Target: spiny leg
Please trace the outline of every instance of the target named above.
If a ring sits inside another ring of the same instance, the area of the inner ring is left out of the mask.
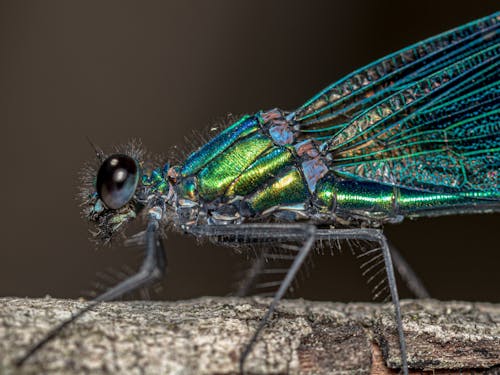
[[[286,275],[267,312],[260,322],[257,329],[240,358],[240,370],[243,370],[244,361],[250,352],[258,336],[271,316],[278,302],[283,296],[311,249],[313,244],[317,240],[350,240],[354,239],[372,241],[378,243],[382,252],[392,301],[394,306],[402,361],[402,367],[404,374],[408,374],[406,343],[402,323],[401,310],[390,250],[386,238],[380,230],[368,228],[342,229],[316,229],[313,225],[303,224],[250,224],[246,225],[208,226],[192,228],[192,234],[206,236],[218,236],[221,240],[246,242],[251,241],[281,241],[300,240],[304,242]]]
[[[158,233],[159,222],[152,214],[148,219],[146,234],[146,251],[144,260],[138,272],[94,299],[88,305],[72,315],[70,318],[62,322],[45,335],[44,337],[28,350],[28,352],[16,361],[16,365],[20,366],[35,353],[46,344],[56,337],[63,329],[78,318],[101,302],[108,301],[118,298],[123,295],[143,287],[160,278],[164,275],[166,263],[164,248]]]
[[[248,224],[246,225],[208,226],[203,226],[192,228],[191,232],[196,235],[207,236],[219,236],[221,241],[239,241],[243,242],[252,241],[280,241],[284,242],[291,241],[301,241],[302,245],[298,251],[292,264],[286,274],[267,311],[259,323],[257,328],[240,357],[240,372],[243,373],[244,364],[247,357],[251,351],[258,337],[272,315],[278,303],[282,298],[293,281],[302,264],[309,254],[315,241],[316,226],[308,224]]]
[[[404,374],[408,375],[408,368],[406,347],[406,343],[402,323],[401,309],[394,272],[390,249],[385,236],[380,230],[368,228],[357,228],[353,229],[317,229],[316,234],[317,240],[345,240],[354,239],[372,241],[378,243],[383,254],[385,269],[391,297],[394,307],[402,361],[402,369]]]
[[[419,277],[392,242],[388,240],[388,244],[390,249],[395,270],[399,275],[409,290],[416,298],[421,299],[430,298],[430,295],[425,286]],[[278,274],[286,272],[286,269],[271,270],[267,270],[269,257],[264,252],[260,252],[252,262],[238,286],[238,288],[234,295],[239,297],[248,296],[260,275],[272,273]],[[365,263],[368,264],[377,259],[373,258]],[[380,254],[382,261],[383,263],[383,254]]]
[[[257,242],[272,241],[285,241],[298,240],[303,241],[302,246],[295,257],[294,261],[287,273],[268,310],[260,322],[256,331],[242,354],[240,361],[240,371],[243,372],[244,361],[250,352],[258,336],[271,316],[278,302],[282,298],[293,279],[312,248],[315,240],[363,240],[377,242],[382,252],[392,301],[394,306],[404,375],[408,374],[406,343],[402,323],[401,310],[390,250],[386,238],[380,230],[368,228],[342,229],[317,229],[314,225],[304,224],[269,224],[256,224],[194,227],[190,229],[191,233],[197,236],[217,236],[220,241],[237,241],[244,242],[253,241]]]

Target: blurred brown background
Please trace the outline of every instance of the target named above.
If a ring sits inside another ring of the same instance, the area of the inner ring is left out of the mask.
[[[402,47],[495,11],[494,2],[421,1],[403,2],[374,1],[274,2],[259,1],[237,2],[229,1],[184,1],[4,2],[0,2],[0,117],[2,162],[1,195],[0,295],[78,297],[96,278],[96,272],[126,264],[136,264],[138,252],[118,246],[96,250],[88,238],[87,225],[80,219],[78,203],[75,199],[78,181],[77,175],[84,161],[94,156],[84,137],[88,136],[105,149],[137,136],[152,152],[163,152],[174,145],[182,145],[193,129],[203,129],[228,113],[248,113],[277,106],[286,109],[295,108],[319,90],[348,72]],[[478,215],[420,220],[386,228],[387,235],[402,251],[436,298],[500,301],[500,275],[499,215]],[[222,295],[230,292],[235,273],[242,258],[227,249],[205,245],[199,248],[193,240],[172,234],[167,241],[169,267],[163,292],[154,298],[186,298],[202,295]],[[370,295],[356,263],[346,250],[342,256],[317,256],[312,274],[296,295],[311,299],[350,300],[370,300]]]

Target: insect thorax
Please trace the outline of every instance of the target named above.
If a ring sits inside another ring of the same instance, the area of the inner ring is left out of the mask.
[[[325,188],[332,188],[325,181],[333,180],[325,159],[318,150],[318,144],[312,140],[295,142],[291,128],[291,121],[287,120],[286,114],[278,109],[250,116],[245,116],[211,140],[202,147],[188,156],[184,164],[174,168],[176,177],[175,189],[177,198],[177,207],[180,225],[191,225],[195,223],[223,224],[265,220],[292,221],[308,220],[323,222],[335,222],[335,216],[332,211],[334,195],[325,193]]]

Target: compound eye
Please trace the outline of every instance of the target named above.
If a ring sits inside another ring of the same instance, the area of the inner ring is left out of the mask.
[[[133,196],[138,183],[139,177],[137,162],[132,158],[126,155],[120,154],[115,154],[108,157],[100,166],[97,176],[96,184],[97,192],[100,198],[109,209],[119,209],[129,202]]]

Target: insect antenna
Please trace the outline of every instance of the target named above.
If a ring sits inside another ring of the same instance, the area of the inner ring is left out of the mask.
[[[93,149],[98,160],[101,162],[105,160],[105,155],[101,148],[94,144],[91,139],[87,136],[86,138],[88,142]]]

